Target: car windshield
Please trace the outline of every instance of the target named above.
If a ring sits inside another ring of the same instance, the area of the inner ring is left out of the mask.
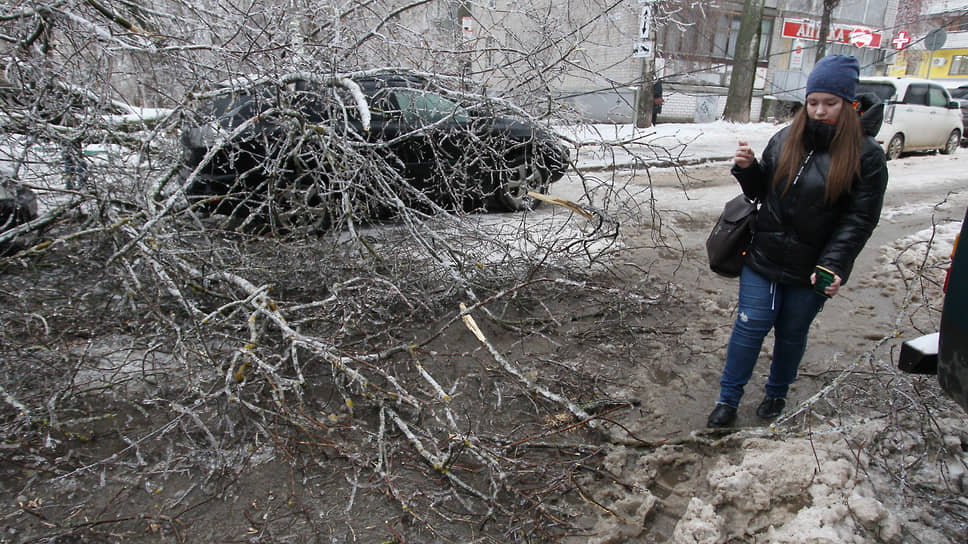
[[[895,93],[895,87],[889,83],[861,82],[857,85],[856,94],[869,93],[874,94],[886,102],[891,100]]]
[[[462,107],[456,103],[438,94],[414,89],[396,89],[394,93],[397,103],[402,111],[405,120],[412,123],[434,123],[450,117],[459,122],[464,123],[469,121],[469,117]]]

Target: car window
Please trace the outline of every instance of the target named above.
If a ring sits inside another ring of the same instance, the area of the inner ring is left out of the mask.
[[[319,97],[314,100],[314,105],[318,104],[323,118],[337,122],[337,129],[342,129],[342,123],[348,121],[354,130],[360,130],[362,126],[362,119],[355,96],[349,89],[339,85],[327,87],[318,93]],[[384,95],[366,97],[367,104],[369,111],[371,126],[379,125],[385,122],[385,113],[390,110],[388,98]]]
[[[434,123],[452,116],[457,122],[466,122],[470,120],[460,105],[438,94],[412,89],[398,89],[393,93],[406,121],[414,124],[429,123]]]
[[[388,119],[399,120],[401,113],[397,107],[393,105],[390,93],[379,91],[374,94],[369,96],[369,108],[372,119]],[[344,103],[351,103],[352,98],[347,92]]]
[[[857,87],[856,94],[873,94],[879,97],[883,101],[888,102],[894,97],[895,91],[895,87],[889,83],[861,82]]]
[[[949,101],[947,96],[941,87],[933,86],[929,88],[928,99],[928,105],[935,107],[946,107]]]
[[[929,89],[926,85],[918,84],[911,84],[908,88],[902,101],[904,104],[921,105],[928,105],[928,93]]]
[[[949,91],[951,96],[954,98],[968,98],[968,88],[964,87],[958,87],[960,88],[953,89]]]

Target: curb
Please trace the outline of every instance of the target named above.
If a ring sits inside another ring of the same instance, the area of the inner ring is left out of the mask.
[[[576,167],[583,171],[606,171],[639,168],[664,168],[693,166],[711,162],[723,162],[730,161],[735,157],[731,156],[713,156],[689,158],[679,160],[665,159],[642,161],[615,162],[611,165],[597,164],[582,166],[580,162],[576,162]]]

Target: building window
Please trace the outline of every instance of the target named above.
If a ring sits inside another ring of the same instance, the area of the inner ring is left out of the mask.
[[[689,25],[665,24],[658,29],[658,49],[663,57],[688,62],[697,62],[699,67],[707,68],[719,65],[728,65],[736,54],[736,42],[743,19],[741,13],[712,13],[693,8],[685,8],[679,18],[696,22]],[[760,64],[766,64],[769,59],[774,23],[774,17],[764,17],[761,26],[759,60]]]
[[[968,75],[968,56],[962,55],[956,55],[952,56],[949,68],[949,75]]]
[[[920,55],[910,54],[905,56],[907,61],[906,66],[905,75],[910,76],[916,76],[920,73],[921,59]]]
[[[741,25],[741,18],[733,14],[723,14],[720,19],[720,24],[717,29],[718,38],[716,43],[725,43],[724,49],[718,50],[713,54],[725,56],[729,58],[734,58],[738,35]]]
[[[726,13],[719,16],[715,30],[713,42],[713,51],[709,52],[711,56],[718,57],[735,58],[736,44],[742,21],[742,14]],[[772,37],[774,19],[765,17],[761,20],[761,34],[759,46],[759,60],[764,62],[768,61],[769,54]]]
[[[768,62],[770,54],[770,45],[772,41],[774,19],[764,17],[761,22],[761,34],[759,48],[759,60]]]

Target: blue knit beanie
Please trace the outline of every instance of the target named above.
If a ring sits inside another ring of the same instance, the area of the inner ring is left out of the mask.
[[[817,62],[807,81],[806,92],[807,96],[815,92],[824,92],[839,96],[850,102],[854,100],[856,87],[859,76],[859,63],[855,57],[844,55],[829,55]]]

